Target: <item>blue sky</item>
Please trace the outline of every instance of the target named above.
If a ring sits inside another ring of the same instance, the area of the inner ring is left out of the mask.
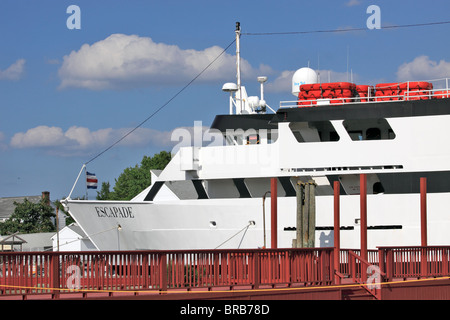
[[[49,190],[53,201],[68,195],[82,165],[153,113],[193,78],[234,39],[235,22],[240,20],[243,33],[329,30],[366,27],[368,5],[378,5],[381,11],[381,26],[389,26],[448,21],[450,8],[449,0],[417,1],[334,0],[324,1],[206,1],[70,0],[1,0],[0,5],[0,197],[36,195]],[[321,70],[321,75],[334,81],[346,80],[349,69],[358,84],[444,78],[450,75],[450,51],[446,36],[450,30],[450,24],[433,26],[332,33],[265,36],[242,35],[241,40],[241,54],[243,61],[243,81],[251,95],[259,95],[258,75],[269,76],[264,96],[271,107],[277,108],[280,100],[291,100],[290,77],[294,71],[309,64],[312,68]],[[138,164],[144,155],[152,155],[162,150],[171,151],[170,133],[178,127],[192,127],[197,120],[209,127],[215,115],[228,113],[228,96],[221,91],[222,83],[235,81],[235,45],[186,90],[132,135],[88,165],[88,171],[96,173],[100,182],[109,181],[112,185],[124,168]],[[65,11],[71,4],[81,8],[81,29],[68,29],[66,23],[71,14]],[[86,193],[84,180],[80,180],[71,197],[82,196]],[[96,191],[89,191],[89,198],[95,198]]]

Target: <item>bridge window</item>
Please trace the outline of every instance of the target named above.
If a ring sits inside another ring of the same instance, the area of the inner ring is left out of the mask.
[[[340,138],[330,121],[316,121],[312,122],[293,122],[288,125],[298,142],[302,143],[307,142],[324,142],[339,141]]]
[[[386,119],[356,119],[352,120],[347,120],[343,121],[344,127],[353,141],[374,140],[388,140],[395,139],[395,134],[393,130],[389,124]]]

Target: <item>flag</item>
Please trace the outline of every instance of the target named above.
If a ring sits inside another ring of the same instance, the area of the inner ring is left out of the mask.
[[[86,178],[87,188],[90,189],[97,189],[97,187],[98,181],[96,175],[95,177],[95,173],[92,173],[86,172]]]

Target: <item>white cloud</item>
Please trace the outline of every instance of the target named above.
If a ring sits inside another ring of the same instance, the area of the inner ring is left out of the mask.
[[[290,92],[292,84],[292,78],[296,70],[292,71],[286,70],[281,72],[279,76],[272,81],[270,79],[264,87],[265,92]]]
[[[440,60],[439,62],[431,60],[428,56],[423,55],[415,58],[413,61],[405,63],[399,67],[397,73],[397,77],[398,81],[405,81],[428,80],[432,80],[445,78],[450,76],[450,62],[446,62],[445,60]]]
[[[292,84],[292,78],[296,70],[291,71],[287,70],[282,72],[272,81],[268,81],[265,87],[265,91],[270,92],[291,92]],[[358,82],[359,78],[359,74],[348,72],[339,72],[331,70],[316,70],[320,77],[320,82],[324,83],[329,82],[345,82],[349,81],[353,78],[354,83]]]
[[[356,6],[361,4],[361,0],[348,0],[350,1],[346,2],[346,6],[352,7],[350,6]]]
[[[0,80],[19,80],[23,74],[24,73],[25,65],[25,59],[19,59],[14,63],[4,70],[0,70]]]
[[[162,43],[155,43],[150,37],[140,37],[136,35],[113,34],[107,38],[91,45],[85,44],[77,51],[73,51],[68,55],[64,56],[62,65],[58,72],[61,79],[61,88],[78,87],[96,90],[167,84],[185,84],[202,71],[205,67],[223,51],[222,47],[214,46],[200,51],[191,49],[182,49],[175,45],[170,45]],[[225,52],[197,81],[233,80],[236,76],[235,57]],[[267,73],[271,68],[261,65],[259,69],[254,69],[248,62],[242,59],[241,64],[242,74],[249,77],[254,77],[262,71]]]
[[[37,148],[42,149],[49,154],[61,156],[84,156],[100,152],[114,143],[131,131],[131,128],[112,129],[112,128],[101,129],[94,131],[84,127],[72,126],[64,132],[61,127],[38,126],[30,129],[25,132],[16,133],[11,139],[10,144],[11,147],[20,149],[31,148]],[[171,148],[177,142],[171,141],[171,131],[162,131],[146,128],[139,128],[122,140],[117,146],[135,147],[155,146],[165,148]]]
[[[55,127],[39,126],[34,128],[30,129],[25,133],[17,133],[12,137],[11,142],[11,146],[15,148],[42,147],[54,146],[58,146],[62,145],[68,141],[64,138],[64,134],[61,128]]]

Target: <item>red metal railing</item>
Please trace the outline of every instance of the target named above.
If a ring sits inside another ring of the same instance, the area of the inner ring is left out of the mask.
[[[343,275],[349,276],[350,272],[350,262],[351,258],[350,256],[350,252],[352,252],[357,255],[360,256],[360,250],[358,249],[341,249],[340,252],[340,261],[339,272]],[[372,265],[378,265],[379,261],[378,250],[368,250],[368,262]]]
[[[446,246],[430,246],[426,247],[403,247],[399,248],[387,247],[379,247],[380,263],[380,269],[386,273],[387,279],[404,278],[402,279],[411,278],[437,277],[450,276],[450,247]]]
[[[168,290],[185,290],[223,288],[232,289],[238,287],[258,288],[265,286],[321,286],[335,284],[335,272],[342,278],[350,279],[370,289],[367,285],[376,273],[380,277],[371,283],[417,278],[450,276],[450,246],[444,247],[382,247],[377,250],[368,250],[368,261],[359,257],[359,250],[341,250],[339,268],[335,271],[334,260],[334,248],[286,249],[162,251],[67,252],[30,252],[0,253],[0,295],[52,294],[55,298],[60,294],[74,290],[86,294],[93,291],[112,293],[118,291],[136,292],[141,291],[164,292]],[[371,291],[375,296],[379,298],[379,291]]]
[[[112,292],[117,291],[139,291],[146,290],[165,291],[171,289],[180,289],[191,290],[195,288],[202,288],[247,286],[257,288],[262,285],[276,285],[281,284],[326,285],[332,283],[334,270],[333,261],[333,248],[317,248],[313,249],[213,250],[178,251],[76,252],[53,252],[39,253],[31,252],[9,253],[0,253],[0,295],[20,295],[47,293],[55,295],[75,289],[86,293],[92,291]]]

